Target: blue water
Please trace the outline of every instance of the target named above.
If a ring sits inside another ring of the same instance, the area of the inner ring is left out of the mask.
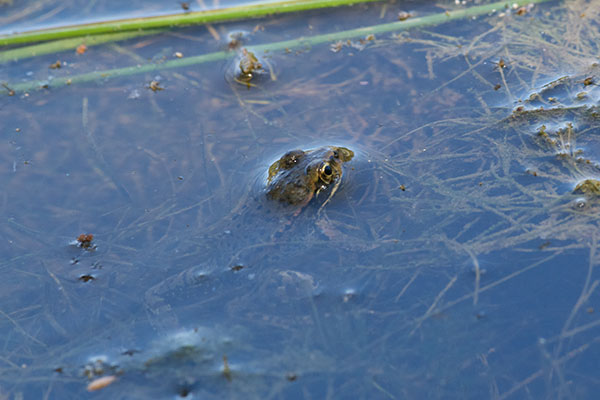
[[[598,177],[597,88],[583,81],[598,78],[593,40],[575,49],[573,33],[551,36],[554,42],[520,42],[517,38],[553,25],[558,32],[583,11],[575,4],[550,3],[534,7],[524,17],[509,11],[402,33],[377,35],[375,40],[343,42],[256,53],[266,70],[249,86],[235,81],[240,54],[217,61],[62,86],[55,80],[88,72],[155,63],[225,50],[230,32],[244,32],[244,47],[393,21],[401,9],[418,15],[444,11],[432,4],[408,3],[364,6],[213,26],[219,38],[202,27],[189,27],[158,35],[88,48],[84,55],[70,51],[4,63],[0,79],[8,87],[33,81],[33,88],[0,96],[2,129],[0,183],[0,274],[0,397],[61,399],[232,398],[447,399],[592,399],[599,386],[594,369],[598,358],[597,196],[571,193],[578,181]],[[341,186],[322,209],[320,196],[296,213],[265,199],[266,172],[270,164],[289,150],[315,148],[326,145],[347,146],[356,155],[345,167]],[[89,394],[85,387],[98,376],[117,376],[109,386]],[[84,233],[94,234],[91,246],[83,249],[75,239]],[[541,48],[545,48],[545,63],[531,64]],[[545,124],[550,142],[538,133]],[[48,68],[60,59],[61,69]],[[154,80],[162,90],[149,89]]]

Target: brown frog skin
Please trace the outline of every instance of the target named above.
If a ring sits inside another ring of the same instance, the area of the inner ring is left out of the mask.
[[[285,154],[271,165],[268,172],[267,189],[267,197],[301,209],[310,202],[312,198],[321,191],[330,187],[332,188],[328,198],[321,207],[325,205],[340,185],[343,172],[342,164],[349,161],[354,157],[354,152],[344,147],[327,146],[311,150],[294,150]]]

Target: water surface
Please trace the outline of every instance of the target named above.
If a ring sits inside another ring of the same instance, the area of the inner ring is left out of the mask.
[[[203,27],[191,27],[144,38],[89,48],[83,56],[72,51],[7,63],[2,68],[0,80],[9,84],[32,81],[48,87],[0,97],[0,116],[3,128],[0,212],[2,216],[0,330],[2,334],[0,393],[11,398],[285,398],[588,398],[599,388],[593,367],[598,356],[597,198],[571,192],[583,178],[598,178],[597,80],[594,8],[577,2],[540,4],[522,15],[507,9],[483,17],[400,33],[257,54],[268,70],[249,86],[234,81],[237,52],[225,60],[64,86],[53,86],[53,79],[99,70],[163,62],[227,49],[229,32],[244,32],[244,47],[393,21],[401,9],[417,15],[445,11],[432,4],[379,4],[214,26],[212,34]],[[344,171],[343,184],[322,211],[316,200],[294,217],[264,199],[267,167],[288,150],[316,148],[325,145],[347,146],[357,154]],[[87,382],[114,373],[118,378],[112,385],[88,395]],[[94,235],[93,246],[84,250],[74,240],[86,232]],[[587,28],[573,31],[573,20]],[[59,59],[61,69],[48,68]],[[151,90],[153,80],[163,90]]]

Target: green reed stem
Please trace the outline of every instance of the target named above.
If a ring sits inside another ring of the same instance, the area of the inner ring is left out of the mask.
[[[11,45],[101,34],[151,29],[200,24],[215,23],[235,20],[257,18],[271,15],[350,5],[363,2],[372,2],[381,0],[289,0],[270,3],[263,3],[246,5],[227,8],[142,18],[136,18],[102,22],[22,32],[10,35],[0,36],[0,45]]]

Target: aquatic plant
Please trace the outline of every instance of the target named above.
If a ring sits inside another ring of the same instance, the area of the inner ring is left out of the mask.
[[[157,31],[145,32],[145,30],[196,23],[211,23],[237,18],[252,18],[272,13],[296,11],[314,8],[352,4],[355,1],[341,0],[300,0],[290,2],[298,7],[292,7],[287,3],[270,3],[266,5],[246,6],[232,10],[220,10],[190,14],[124,21],[89,24],[78,27],[67,27],[36,32],[11,35],[0,39],[0,44],[8,45],[47,40],[62,39],[48,44],[38,44],[15,49],[10,49],[0,52],[0,62],[13,61],[39,54],[45,54],[74,48],[77,44],[84,43],[92,45],[131,38],[138,34],[157,33]],[[443,23],[458,19],[472,18],[480,15],[484,15],[509,6],[505,1],[485,5],[475,6],[383,24],[343,31],[253,46],[253,51],[270,51],[285,50],[360,37],[367,37],[387,32],[396,32]],[[177,59],[158,64],[154,63],[87,73],[66,78],[60,77],[53,80],[52,86],[55,87],[173,68],[179,68],[233,57],[234,53],[222,51]],[[9,91],[17,92],[33,90],[40,87],[39,82],[10,83],[5,83]],[[518,0],[509,4],[516,6],[548,0]],[[91,36],[98,35],[97,39],[88,41],[64,38]]]

